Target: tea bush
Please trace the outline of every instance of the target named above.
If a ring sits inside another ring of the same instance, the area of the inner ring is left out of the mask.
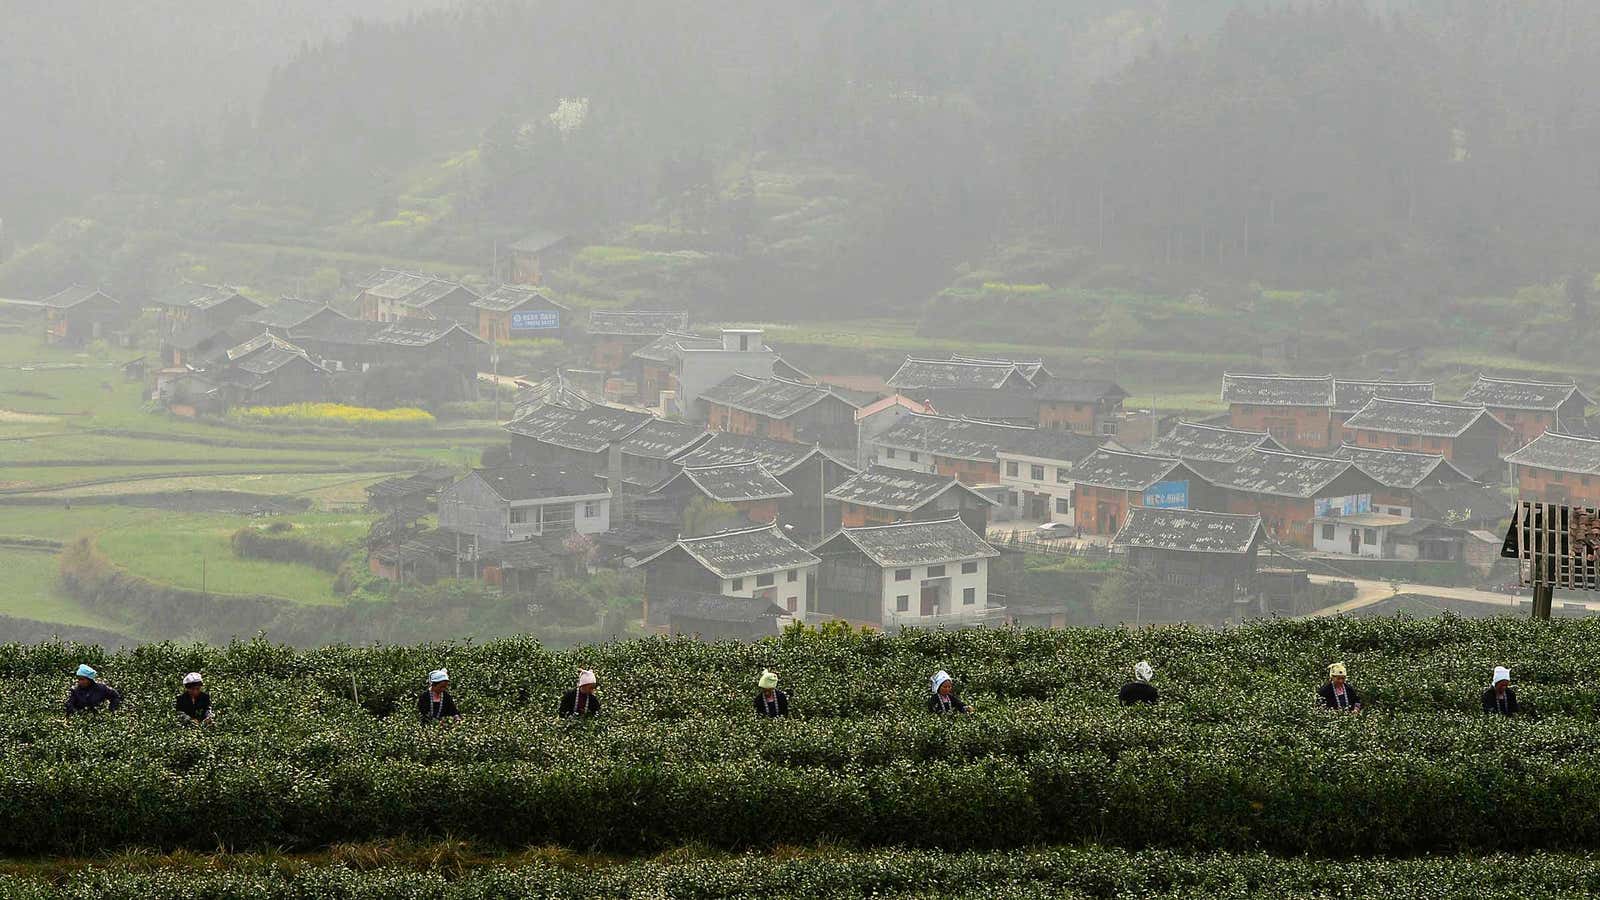
[[[1600,622],[1541,623],[1444,618],[1269,623],[1219,631],[1188,628],[909,632],[896,636],[800,629],[750,645],[661,638],[551,651],[526,638],[471,645],[332,647],[300,652],[258,640],[222,646],[156,644],[121,653],[57,644],[0,647],[0,671],[12,699],[0,720],[0,853],[88,853],[120,847],[312,848],[353,841],[451,836],[495,846],[549,845],[637,854],[690,843],[737,850],[785,844],[993,849],[1057,843],[1329,855],[1600,849],[1600,676],[1590,663],[1600,649]],[[72,668],[87,660],[128,698],[122,712],[64,720],[58,709]],[[420,728],[412,705],[426,671],[447,665],[465,720],[453,728]],[[182,672],[204,671],[220,717],[206,732],[178,729],[169,711]],[[608,712],[596,722],[558,723],[554,705],[580,665],[598,670]],[[1371,707],[1358,717],[1325,713],[1311,706],[1327,662],[1344,660]],[[1509,721],[1481,715],[1477,700],[1493,664],[1511,665],[1529,715]],[[952,671],[976,714],[945,721],[925,713],[926,677],[938,667]],[[781,672],[793,717],[769,723],[751,716],[755,674],[764,665]],[[1162,705],[1124,710],[1114,697],[1134,659],[1154,662]]]

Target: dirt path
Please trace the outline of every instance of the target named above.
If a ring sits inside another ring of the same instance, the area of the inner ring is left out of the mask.
[[[1398,593],[1408,593],[1509,607],[1513,607],[1519,598],[1515,596],[1470,588],[1448,587],[1424,584],[1404,583],[1395,584],[1387,581],[1353,579],[1335,576],[1309,575],[1312,583],[1354,582],[1358,593],[1354,599],[1312,613],[1309,617],[1321,617],[1354,611],[1376,604]],[[1600,603],[1583,603],[1591,611],[1600,611]],[[1575,601],[1559,601],[1567,604]]]

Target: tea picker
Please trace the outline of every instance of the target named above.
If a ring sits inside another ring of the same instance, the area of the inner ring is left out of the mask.
[[[930,680],[931,695],[928,701],[928,712],[940,715],[971,713],[969,707],[955,694],[953,678],[945,671],[940,669]]]
[[[579,671],[576,688],[565,692],[560,700],[559,713],[560,717],[590,717],[598,715],[601,711],[601,700],[595,693],[598,679],[592,670],[585,669]]]
[[[461,718],[449,690],[451,682],[448,671],[443,668],[430,672],[428,678],[428,687],[419,695],[417,703],[419,716],[423,724],[429,724],[435,722],[454,722]]]
[[[1511,716],[1519,714],[1519,707],[1515,691],[1510,685],[1511,676],[1509,668],[1498,665],[1493,671],[1491,687],[1484,691],[1481,698],[1483,713]]]
[[[764,669],[758,681],[759,691],[754,700],[754,706],[757,717],[769,718],[786,717],[788,712],[788,698],[785,692],[777,688],[778,682],[777,673]]]
[[[1124,684],[1118,694],[1119,703],[1123,706],[1130,706],[1141,703],[1151,705],[1156,704],[1159,699],[1159,691],[1151,684],[1153,677],[1153,668],[1148,661],[1142,660],[1133,666],[1134,680]]]
[[[1363,708],[1359,696],[1353,687],[1346,683],[1347,671],[1344,662],[1335,662],[1328,667],[1329,680],[1318,689],[1319,704],[1325,708],[1357,713]]]
[[[119,708],[122,698],[119,692],[108,685],[98,681],[98,672],[86,664],[80,664],[75,671],[76,682],[69,692],[65,704],[65,712],[69,715],[80,712],[91,711],[98,711],[102,704],[107,704],[108,711],[115,712]]]
[[[176,697],[174,706],[179,723],[187,727],[210,726],[214,721],[209,694],[205,691],[201,674],[197,672],[189,672],[182,680],[183,689]]]

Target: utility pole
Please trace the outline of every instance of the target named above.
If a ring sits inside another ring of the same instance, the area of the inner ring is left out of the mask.
[[[498,370],[499,355],[497,342],[492,335],[490,357],[493,377],[492,388],[494,399],[494,419],[497,425],[501,422],[500,413],[500,386]]]

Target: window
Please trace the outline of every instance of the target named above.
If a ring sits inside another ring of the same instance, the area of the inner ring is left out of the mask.
[[[540,507],[541,524],[546,528],[566,526],[571,527],[573,523],[574,506],[569,504],[561,504],[552,506]]]
[[[586,501],[584,505],[584,518],[595,518],[599,516],[599,508],[600,504],[596,501]]]
[[[528,513],[531,509],[527,507],[513,507],[510,511],[510,520],[511,524],[526,524],[528,521]]]
[[[919,453],[916,451],[911,451],[909,454],[909,460],[912,462],[919,462]]]
[[[909,612],[909,595],[902,594],[896,597],[896,612]]]
[[[975,588],[971,587],[968,587],[963,590],[963,605],[975,605]]]
[[[1030,468],[1030,478],[1034,481],[1045,481],[1045,467],[1041,465],[1032,465]]]
[[[937,566],[931,566],[927,567],[927,578],[939,578],[945,576],[945,565],[939,565]]]
[[[1389,515],[1400,516],[1404,514],[1401,508],[1390,507],[1392,508],[1388,508]]]
[[[1055,510],[1057,514],[1068,514],[1071,512],[1070,505],[1070,501],[1066,498],[1056,498],[1055,503]]]
[[[961,569],[962,574],[975,574],[978,570],[978,563],[975,561],[962,562]]]
[[[798,609],[798,598],[794,596],[787,597],[786,606],[788,611],[792,613],[796,612]]]
[[[769,573],[767,574],[760,574],[756,576],[756,587],[768,587],[774,584],[775,579],[773,574]]]
[[[894,581],[909,581],[911,578],[911,569],[907,568],[895,570],[894,577]]]
[[[1378,544],[1378,531],[1375,529],[1364,529],[1363,543],[1370,546]]]
[[[1115,436],[1117,433],[1117,423],[1113,420],[1109,420],[1101,423],[1100,431],[1103,436]]]
[[[1321,526],[1321,539],[1325,541],[1331,541],[1335,540],[1336,526],[1331,524],[1325,524]]]
[[[1021,504],[1021,494],[1017,491],[1007,491],[1008,501],[1008,505],[1014,508],[1020,508]]]
[[[897,452],[895,448],[885,448],[886,459],[895,459],[897,455]]]
[[[742,578],[733,578],[731,581],[731,590],[735,591],[739,591],[743,589],[744,579]]]
[[[1007,461],[1006,464],[1005,475],[1012,477],[1017,477],[1019,474],[1019,463],[1012,461]]]
[[[1413,446],[1415,442],[1415,438],[1410,435],[1399,435],[1397,439],[1398,446],[1405,447],[1409,447]]]
[[[792,583],[798,581],[798,570],[788,570],[786,574],[786,581]]]

